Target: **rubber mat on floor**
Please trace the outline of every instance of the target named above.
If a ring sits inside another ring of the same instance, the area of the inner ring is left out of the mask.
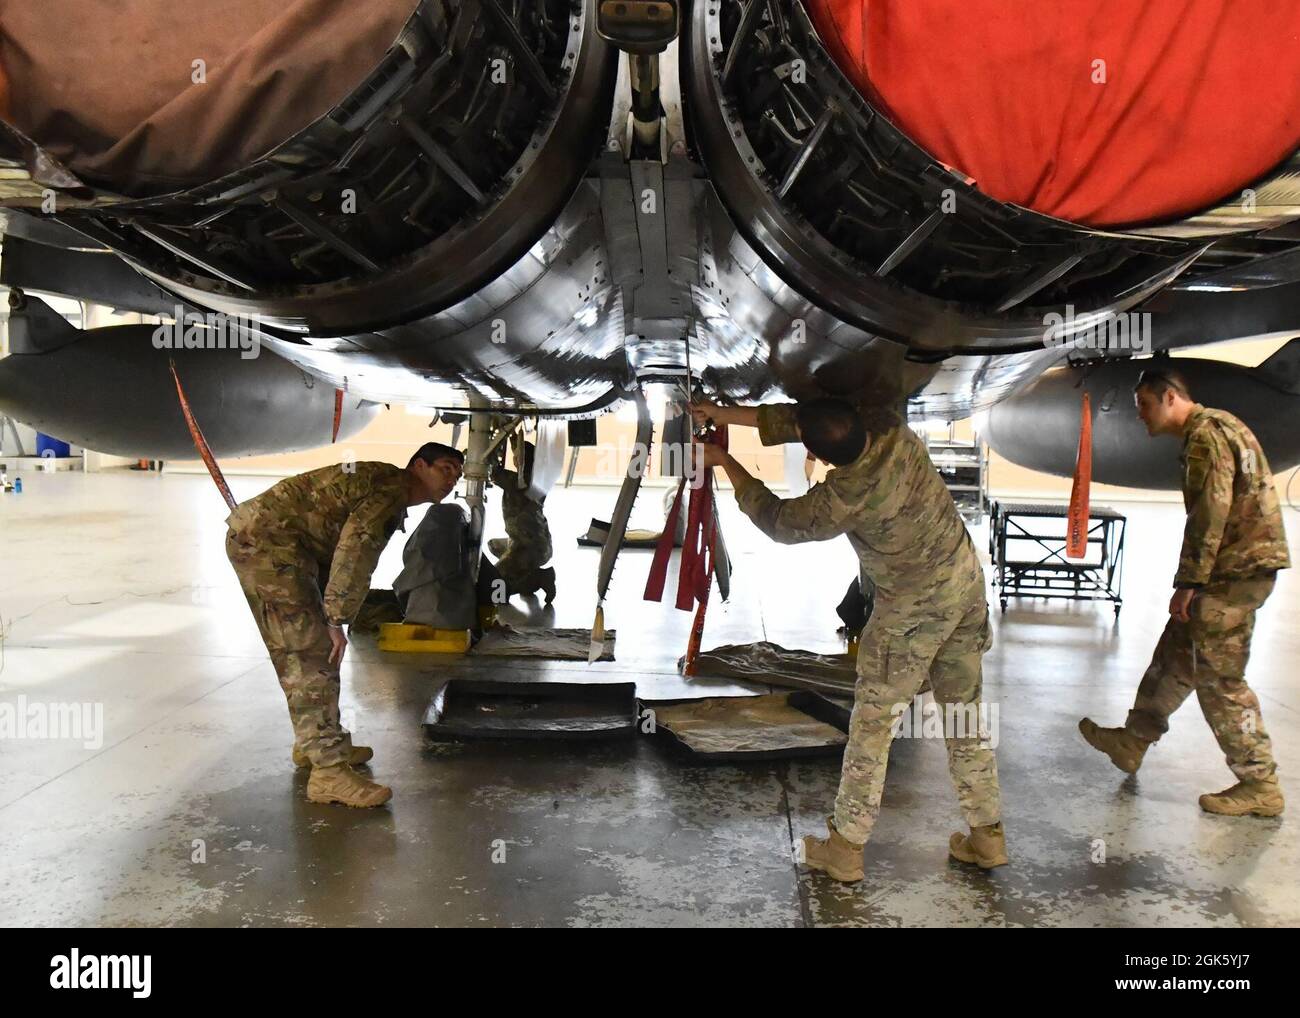
[[[788,649],[769,641],[749,644],[725,645],[698,654],[695,674],[699,677],[726,678],[816,691],[833,695],[852,697],[856,680],[855,661],[846,654],[830,655],[795,649]]]
[[[817,693],[801,690],[754,696],[716,697],[683,701],[642,701],[642,725],[652,718],[654,733],[668,739],[699,761],[728,762],[807,756],[835,755],[841,752],[847,740],[849,711]]]
[[[428,707],[422,723],[429,738],[560,739],[597,739],[634,735],[637,725],[636,683],[565,683],[541,681],[510,682],[452,679],[438,689]]]
[[[591,629],[540,628],[516,629],[504,623],[487,630],[470,652],[471,655],[526,657],[550,660],[587,660],[591,642]],[[613,661],[616,630],[609,630],[605,632],[604,648],[598,660]]]

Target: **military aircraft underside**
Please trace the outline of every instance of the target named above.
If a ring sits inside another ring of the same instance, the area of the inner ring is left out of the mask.
[[[1291,956],[1233,929],[1300,926],[1296,768],[1300,768],[1300,545],[1300,253],[1300,0],[0,0],[0,927],[34,927],[5,958],[6,991],[163,1000],[323,993],[360,1011],[406,973],[400,953],[328,955],[244,950],[235,962],[139,927],[899,927],[1115,929],[1037,963],[987,952],[960,958],[955,992],[1043,1002],[1152,990],[1261,993],[1290,983]],[[914,943],[890,936],[886,987],[912,1007],[923,979]]]
[[[277,107],[284,140],[232,168],[229,144],[249,115],[214,83],[200,138],[195,115],[157,119],[138,152],[165,138],[190,161],[174,178],[130,169],[131,144],[88,156],[50,126],[10,117],[4,128],[3,283],[12,288],[12,356],[0,363],[0,409],[87,445],[137,455],[177,455],[189,445],[150,325],[76,332],[52,320],[36,294],[57,293],[137,312],[235,315],[274,358],[243,359],[237,351],[172,351],[222,456],[300,445],[303,418],[319,419],[336,388],[347,393],[345,429],[364,425],[370,404],[393,402],[567,418],[599,414],[649,382],[685,378],[722,400],[755,401],[822,393],[906,408],[912,418],[960,419],[995,405],[1054,366],[1300,329],[1300,151],[1190,215],[1126,226],[1084,226],[995,198],[921,148],[871,100],[822,41],[817,3],[792,0],[600,3],[590,0],[394,0],[375,6],[404,27],[371,69],[324,114],[297,125]],[[1138,346],[1107,325],[1131,315],[1144,331]],[[1269,449],[1280,469],[1300,459],[1300,447]],[[1285,376],[1266,386],[1283,406],[1295,388]]]

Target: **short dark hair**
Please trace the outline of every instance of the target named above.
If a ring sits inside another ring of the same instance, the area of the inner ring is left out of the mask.
[[[867,431],[861,415],[853,405],[843,400],[831,398],[821,398],[799,403],[796,408],[796,418],[803,443],[816,456],[836,466],[852,464],[862,453],[867,443]]]
[[[421,460],[428,465],[432,466],[437,459],[450,458],[457,460],[463,467],[465,457],[463,452],[445,444],[434,442],[424,444],[417,450],[408,463],[408,470],[416,460]]]
[[[1160,366],[1142,370],[1134,387],[1134,393],[1146,387],[1156,398],[1163,398],[1164,393],[1173,389],[1187,399],[1192,399],[1190,389],[1184,375],[1172,367]]]

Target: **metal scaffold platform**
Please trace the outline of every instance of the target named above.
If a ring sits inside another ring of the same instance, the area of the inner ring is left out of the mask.
[[[1085,557],[1075,561],[1066,557],[1068,506],[1060,504],[996,503],[991,505],[989,539],[999,603],[1004,612],[1010,596],[1028,596],[1069,600],[1102,600],[1112,602],[1117,617],[1122,606],[1122,572],[1126,517],[1107,506],[1090,507]]]

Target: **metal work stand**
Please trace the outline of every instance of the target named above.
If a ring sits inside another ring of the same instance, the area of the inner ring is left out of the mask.
[[[1090,507],[1086,555],[1078,562],[1065,557],[1068,506],[993,502],[990,517],[990,550],[1001,609],[1005,612],[1009,596],[1030,596],[1069,600],[1104,600],[1112,602],[1117,617],[1122,606],[1122,568],[1126,517],[1104,505]],[[1046,522],[1060,520],[1059,528]]]
[[[915,427],[916,432],[924,442],[932,462],[952,497],[961,516],[968,526],[982,522],[989,509],[988,484],[989,449],[978,437],[972,442],[957,439],[955,422],[948,422],[946,436],[937,439],[929,428]]]
[[[977,442],[968,443],[950,439],[946,441],[927,443],[931,459],[953,498],[963,519],[969,524],[976,524],[982,521],[988,509],[988,448]]]

